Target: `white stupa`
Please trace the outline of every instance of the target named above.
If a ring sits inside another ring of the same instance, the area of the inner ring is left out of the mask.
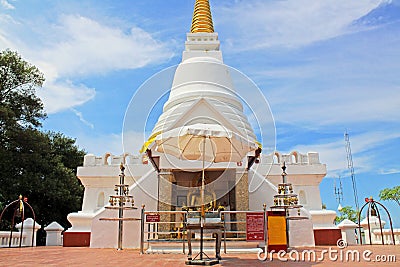
[[[213,23],[209,3],[208,1],[196,1],[191,30],[187,35],[182,60],[176,70],[168,101],[165,103],[163,111],[154,128],[151,136],[154,137],[159,133],[167,131],[185,125],[192,125],[197,123],[212,124],[220,124],[232,131],[238,133],[242,136],[249,139],[256,140],[256,137],[246,117],[243,112],[243,106],[237,95],[231,76],[229,67],[224,65],[218,37],[218,33],[214,32]]]
[[[86,245],[93,247],[117,247],[117,223],[112,221],[99,221],[100,218],[115,217],[115,211],[105,209],[109,195],[114,195],[114,185],[118,184],[119,164],[123,163],[127,166],[125,182],[129,184],[129,194],[134,196],[137,208],[144,204],[150,211],[179,209],[183,205],[191,205],[191,187],[196,187],[201,164],[195,162],[175,161],[152,149],[152,157],[157,157],[158,172],[143,154],[137,156],[127,153],[117,157],[106,152],[103,156],[86,155],[83,166],[78,168],[77,176],[85,187],[84,197],[81,211],[69,214],[68,219],[73,226],[64,233],[64,244],[69,246]],[[219,124],[234,132],[251,140],[256,140],[256,136],[244,113],[242,104],[236,93],[229,69],[223,62],[218,35],[214,30],[208,0],[196,0],[192,23],[191,32],[187,34],[182,60],[176,70],[169,97],[147,143],[143,148],[153,148],[152,143],[158,134],[179,127],[198,123],[207,124]],[[209,188],[217,203],[224,203],[231,210],[261,210],[265,202],[268,208],[273,205],[273,197],[277,192],[277,184],[281,182],[281,163],[286,162],[288,173],[287,180],[293,185],[293,189],[299,196],[299,202],[303,207],[300,213],[310,219],[290,223],[290,246],[314,246],[314,231],[336,228],[332,223],[336,215],[334,211],[323,211],[319,188],[319,184],[326,174],[326,166],[320,163],[318,153],[314,152],[303,154],[295,151],[287,154],[275,153],[268,155],[262,155],[256,169],[246,170],[247,163],[230,162],[213,164],[207,168],[207,176],[212,180],[220,180],[217,184]],[[140,222],[125,222],[124,241],[123,247],[132,248],[139,248]],[[250,190],[249,181],[255,179],[261,181],[259,186]],[[125,213],[127,217],[140,217],[140,210]]]

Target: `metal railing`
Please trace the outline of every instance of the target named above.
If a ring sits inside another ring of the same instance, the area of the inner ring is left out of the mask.
[[[145,211],[144,207],[142,207],[141,216],[141,236],[140,251],[143,255],[146,243],[149,248],[151,243],[166,243],[177,242],[182,244],[182,251],[185,255],[186,243],[188,241],[187,232],[187,224],[188,218],[193,217],[193,213],[199,213],[195,211]],[[223,225],[223,232],[222,232],[224,252],[226,255],[228,245],[230,241],[245,242],[246,240],[246,213],[250,211],[215,211],[211,213],[218,213],[219,216]]]
[[[221,218],[224,226],[223,229],[223,240],[224,252],[226,255],[227,251],[227,240],[232,241],[245,241],[246,239],[246,229],[245,231],[246,224],[246,220],[242,218],[238,219],[239,216],[236,215],[243,214],[245,217],[247,211],[221,211]]]
[[[151,243],[174,242],[182,242],[182,251],[184,254],[186,248],[185,244],[187,240],[186,231],[186,221],[187,211],[146,211],[142,207],[141,224],[141,238],[140,251],[143,255],[144,251],[144,244],[147,243],[147,247],[149,247]],[[170,220],[164,220],[169,216]],[[151,219],[148,218],[152,215]],[[158,220],[156,219],[158,216]]]

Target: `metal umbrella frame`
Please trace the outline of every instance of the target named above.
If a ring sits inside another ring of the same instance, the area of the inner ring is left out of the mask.
[[[15,218],[18,214],[19,215],[21,216],[21,226],[19,243],[19,247],[23,246],[22,245],[22,237],[25,218],[25,204],[30,209],[33,217],[32,234],[31,246],[33,247],[34,245],[35,228],[36,220],[36,216],[34,211],[31,205],[27,202],[27,198],[23,198],[21,194],[18,199],[13,201],[4,208],[0,215],[0,223],[2,219],[5,212],[10,208],[15,208],[13,214],[10,232],[9,241],[9,247],[11,247],[12,238],[13,230],[15,226]]]

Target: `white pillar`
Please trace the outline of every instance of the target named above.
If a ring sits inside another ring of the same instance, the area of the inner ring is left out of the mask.
[[[23,227],[23,232],[26,236],[26,238],[22,243],[23,246],[31,246],[32,244],[32,237],[34,231],[34,235],[33,246],[36,246],[36,242],[37,232],[41,227],[42,226],[35,222],[34,221],[32,218],[28,218],[26,219],[25,219]],[[15,226],[20,232],[22,227],[22,222]],[[34,229],[33,227],[34,224]]]
[[[338,224],[338,228],[340,228],[341,229],[342,239],[343,240],[349,245],[356,245],[357,243],[356,234],[355,229],[356,229],[358,225],[352,221],[348,220],[350,219],[345,219],[340,223]]]
[[[379,234],[380,232],[380,227],[379,218],[376,216],[370,216],[369,219],[370,229],[370,233],[368,230],[368,222],[367,218],[360,222],[361,227],[364,229],[365,237],[365,244],[369,244],[370,242],[370,241],[369,237],[371,233],[371,242],[373,244],[382,244],[382,239],[380,238],[384,238],[380,235],[376,235],[374,234],[374,230],[379,229]],[[382,229],[383,229],[386,222],[382,220],[381,221]]]
[[[62,246],[62,232],[64,229],[60,224],[56,222],[53,222],[46,227],[44,229],[46,232],[46,246]]]

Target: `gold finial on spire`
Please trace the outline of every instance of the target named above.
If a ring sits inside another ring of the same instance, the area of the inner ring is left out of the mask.
[[[209,0],[196,0],[194,10],[191,29],[191,33],[213,33],[214,31],[212,18],[211,11],[209,3]]]

